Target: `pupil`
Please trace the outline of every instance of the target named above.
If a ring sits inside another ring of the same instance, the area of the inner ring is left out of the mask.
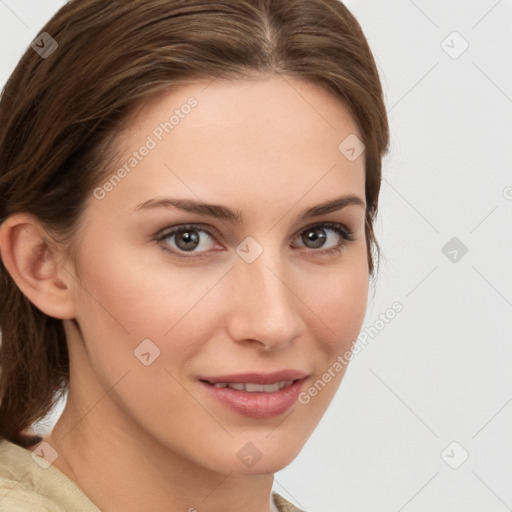
[[[199,241],[199,237],[198,237],[196,232],[192,231],[187,231],[177,235],[177,243],[178,247],[183,240],[185,245],[179,248],[181,249],[186,250],[194,249],[197,245]]]
[[[314,247],[321,247],[325,241],[326,237],[324,230],[320,228],[316,228],[308,231],[308,234],[306,238],[310,241],[314,242]]]

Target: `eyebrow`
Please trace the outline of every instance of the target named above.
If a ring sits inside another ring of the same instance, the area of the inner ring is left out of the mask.
[[[146,201],[136,206],[133,211],[145,210],[164,207],[169,208],[173,207],[188,212],[220,219],[233,224],[240,224],[244,222],[243,215],[240,211],[235,211],[223,205],[206,203],[192,199],[172,198],[164,198],[160,199],[154,198]],[[364,201],[359,197],[352,194],[348,194],[327,201],[312,207],[307,208],[300,213],[299,220],[304,220],[313,217],[337,211],[351,205],[359,206],[367,209]]]

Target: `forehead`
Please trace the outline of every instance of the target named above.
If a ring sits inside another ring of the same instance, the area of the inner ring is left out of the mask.
[[[125,165],[125,175],[108,196],[123,203],[139,203],[152,197],[168,195],[224,201],[232,204],[235,199],[242,201],[250,198],[263,204],[274,201],[296,202],[306,193],[324,199],[329,192],[336,192],[364,194],[364,153],[357,159],[348,159],[338,146],[349,137],[362,138],[355,121],[342,101],[320,86],[290,77],[272,76],[255,80],[220,80],[193,82],[171,92],[162,93],[141,105],[126,122],[127,128],[118,139],[121,158],[113,172],[120,166]]]

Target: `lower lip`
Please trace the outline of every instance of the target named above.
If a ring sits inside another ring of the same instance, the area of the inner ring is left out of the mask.
[[[218,387],[200,380],[200,384],[219,401],[232,410],[242,415],[253,418],[263,419],[270,418],[281,415],[289,409],[297,400],[306,378],[294,381],[291,385],[278,391],[269,393],[261,392],[250,392]]]

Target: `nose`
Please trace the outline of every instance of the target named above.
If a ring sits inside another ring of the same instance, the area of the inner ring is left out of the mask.
[[[295,288],[299,288],[294,280],[292,271],[277,250],[272,250],[265,248],[260,256],[253,263],[248,263],[241,258],[235,264],[230,277],[232,281],[231,294],[227,316],[228,320],[228,329],[230,337],[238,343],[252,344],[266,351],[274,351],[285,347],[294,342],[304,329],[303,320],[300,315],[300,309],[305,307]]]

